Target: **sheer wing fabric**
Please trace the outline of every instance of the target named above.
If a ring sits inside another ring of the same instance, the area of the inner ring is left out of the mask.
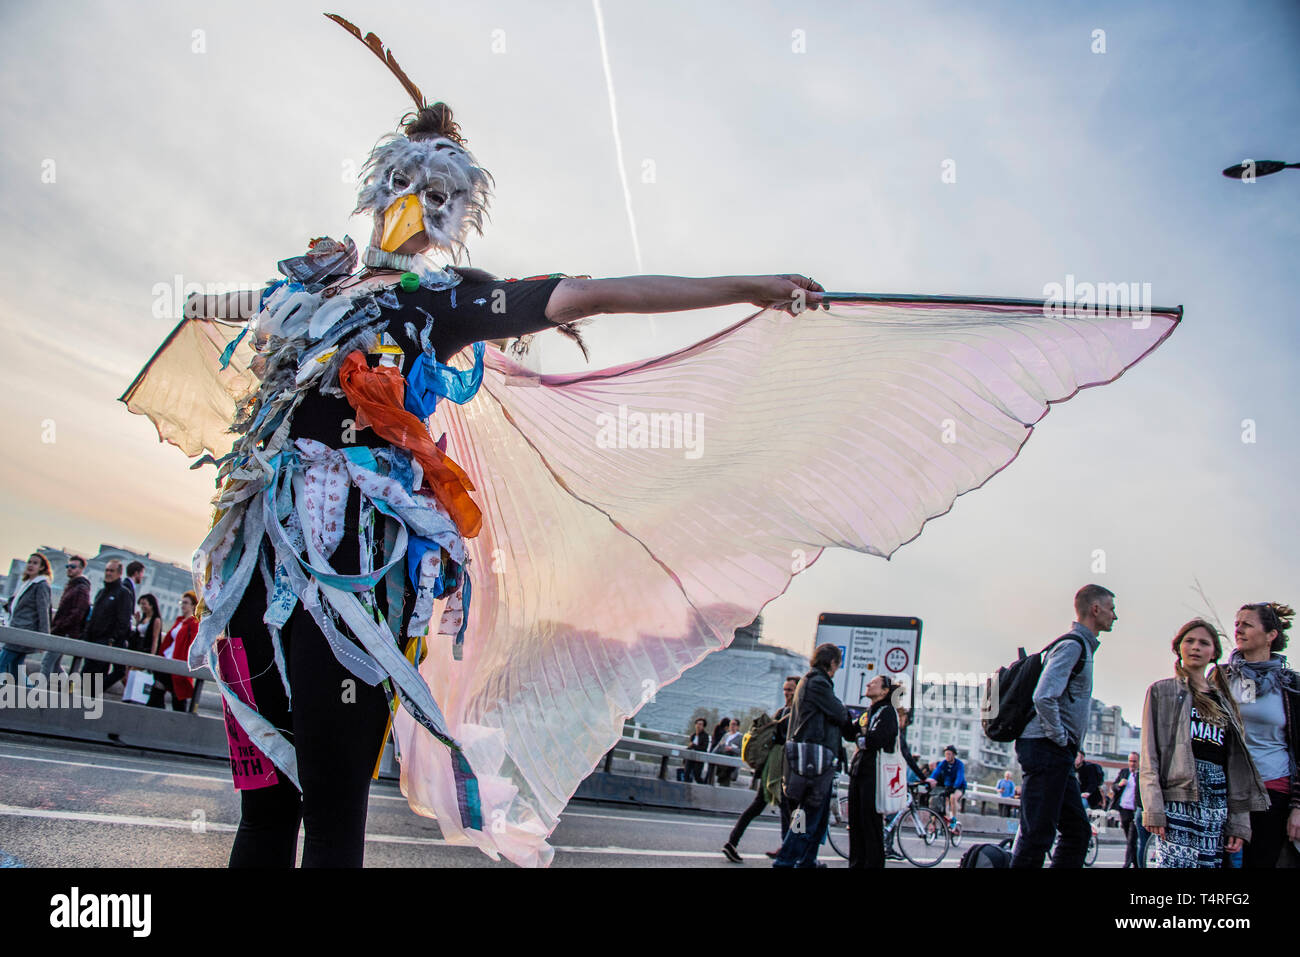
[[[490,348],[482,393],[465,408],[443,402],[432,421],[434,435],[449,434],[449,454],[469,473],[485,517],[483,531],[470,542],[473,601],[463,661],[452,661],[450,646],[434,645],[421,669],[480,780],[484,831],[460,831],[447,750],[402,714],[397,721],[404,791],[415,810],[438,817],[445,836],[526,865],[547,864],[553,853],[546,841],[569,797],[620,736],[623,720],[694,663],[722,647],[828,545],[887,557],[954,502],[1009,464],[1051,403],[1113,380],[1163,341],[1178,323],[1176,313],[1155,313],[1140,320],[1097,314],[1052,318],[1039,307],[898,303],[846,305],[797,317],[763,310],[695,346],[657,359],[579,375],[537,376]]]

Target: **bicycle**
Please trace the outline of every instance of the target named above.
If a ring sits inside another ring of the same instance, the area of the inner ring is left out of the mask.
[[[1099,852],[1099,833],[1097,828],[1090,818],[1090,835],[1085,854],[1083,865],[1087,867],[1093,866],[1097,859]],[[1015,834],[999,841],[999,847],[1011,853],[1014,846]],[[1049,860],[1054,853],[1060,837],[1058,832],[1046,855]]]
[[[953,846],[959,846],[962,838],[962,824],[955,814],[950,820],[946,812],[948,799],[955,789],[950,787],[938,787],[931,795],[929,801],[932,812],[942,819],[946,831]]]
[[[940,817],[926,805],[915,801],[913,791],[924,786],[910,785],[908,791],[907,804],[887,820],[884,827],[885,860],[905,860],[915,866],[928,868],[939,864],[947,854],[950,844],[950,833]],[[827,834],[832,848],[843,858],[849,859],[849,840],[848,825],[849,815],[848,796],[838,794],[838,775],[831,793],[832,806]]]

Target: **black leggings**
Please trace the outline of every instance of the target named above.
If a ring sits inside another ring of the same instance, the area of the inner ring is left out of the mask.
[[[871,762],[871,767],[851,776],[848,798],[849,818],[850,868],[883,868],[885,864],[882,815],[875,809],[876,791],[874,756],[863,756]],[[835,800],[837,796],[833,792],[830,799]]]
[[[366,685],[340,664],[311,615],[299,604],[280,633],[293,697],[291,711],[272,654],[269,634],[262,620],[268,603],[260,570],[256,572],[226,631],[243,639],[256,708],[295,745],[301,793],[277,770],[278,783],[270,787],[241,790],[241,818],[230,857],[230,867],[294,867],[299,823],[305,826],[302,867],[361,867],[363,862],[369,786],[383,740],[389,714],[387,699],[382,687]],[[330,562],[338,571],[355,571],[358,566],[354,502],[349,506],[344,540]],[[382,583],[377,598],[383,599]]]
[[[1274,869],[1280,864],[1291,867],[1296,866],[1295,850],[1286,836],[1286,828],[1289,815],[1289,796],[1273,790],[1267,790],[1271,805],[1267,810],[1251,812],[1250,819],[1252,838],[1243,848],[1242,867],[1253,869]]]

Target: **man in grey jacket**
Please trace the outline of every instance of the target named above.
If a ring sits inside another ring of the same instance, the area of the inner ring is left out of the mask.
[[[1035,714],[1016,743],[1017,758],[1023,772],[1019,831],[1013,851],[1012,867],[1040,868],[1057,831],[1061,837],[1052,859],[1052,867],[1082,867],[1091,831],[1074,766],[1076,753],[1087,731],[1093,687],[1093,661],[1101,632],[1109,632],[1118,618],[1114,606],[1114,593],[1100,585],[1086,585],[1077,592],[1074,601],[1077,618],[1069,632],[1045,648],[1043,668],[1033,696]]]

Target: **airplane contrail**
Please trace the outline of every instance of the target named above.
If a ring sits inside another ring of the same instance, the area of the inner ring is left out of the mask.
[[[625,201],[625,206],[630,228],[636,267],[638,274],[644,272],[632,204],[619,128],[612,74],[609,62],[600,0],[593,0],[601,57],[607,88],[617,162]]]

